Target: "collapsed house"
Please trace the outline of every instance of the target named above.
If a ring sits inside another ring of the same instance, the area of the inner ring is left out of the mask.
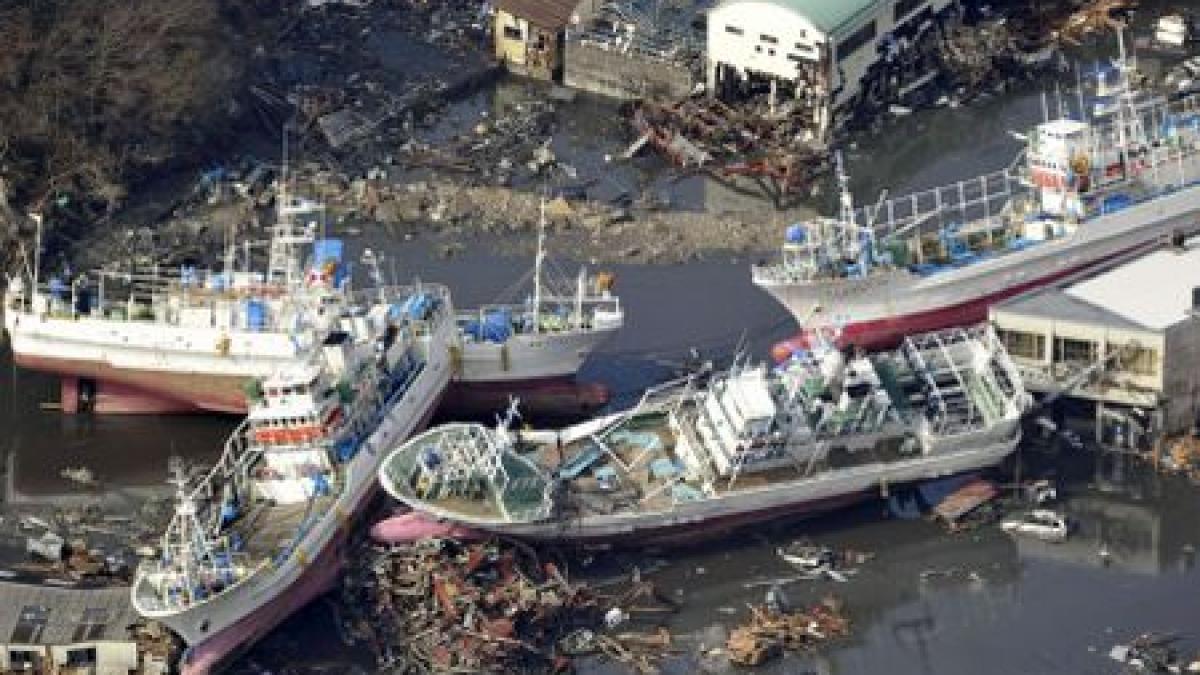
[[[792,114],[807,118],[814,141],[824,142],[835,125],[833,115],[873,101],[899,100],[936,78],[937,30],[958,11],[954,0],[726,0],[708,14],[707,86],[711,96],[728,101],[766,93],[772,106],[791,101]]]

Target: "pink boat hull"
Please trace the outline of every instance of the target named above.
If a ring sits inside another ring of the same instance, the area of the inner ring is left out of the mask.
[[[345,551],[349,524],[345,525],[290,587],[236,623],[205,641],[188,649],[179,668],[182,675],[206,675],[222,670],[285,620],[313,600],[334,588],[346,561]],[[357,515],[382,490],[373,479],[371,485],[352,512]],[[441,400],[433,404],[415,428],[414,433],[425,428]]]
[[[387,545],[395,545],[411,543],[426,538],[445,537],[466,540],[476,540],[486,537],[483,533],[457,524],[437,521],[416,512],[410,512],[380,521],[371,528],[370,535],[375,542]]]
[[[105,363],[14,354],[14,360],[21,368],[60,376],[60,406],[64,413],[89,412],[99,414],[160,414],[213,413],[243,415],[247,410],[243,387],[246,378],[198,374],[115,369]],[[565,417],[589,414],[608,402],[609,390],[600,383],[578,383],[572,375],[548,378],[490,382],[452,382],[442,402],[441,410],[444,414],[459,417],[489,416],[507,407],[510,396],[520,397],[523,411],[533,415]]]

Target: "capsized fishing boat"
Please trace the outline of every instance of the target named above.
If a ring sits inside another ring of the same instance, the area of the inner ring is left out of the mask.
[[[341,562],[341,549],[353,520],[377,486],[375,475],[385,451],[425,425],[448,383],[451,371],[449,353],[454,337],[453,309],[447,289],[424,283],[407,289],[391,289],[382,296],[408,298],[402,302],[346,306],[312,359],[290,365],[256,383],[248,416],[230,437],[217,464],[198,479],[177,474],[176,511],[161,539],[160,552],[139,566],[132,588],[132,603],[141,615],[164,623],[189,645],[183,672],[204,673],[222,665],[335,582]]]
[[[455,374],[446,401],[446,409],[458,415],[487,414],[503,406],[510,396],[519,395],[527,409],[542,414],[578,414],[605,404],[608,392],[600,385],[586,385],[576,381],[577,373],[592,353],[622,327],[625,316],[619,299],[612,291],[615,278],[611,273],[590,274],[582,267],[572,284],[564,275],[547,275],[545,205],[543,201],[529,298],[524,301],[492,304],[458,312],[459,342]]]
[[[773,357],[784,360],[795,349],[805,349],[810,337],[805,326],[817,313],[844,327],[840,339],[872,350],[898,345],[904,335],[985,321],[988,307],[998,301],[1145,250],[1178,231],[1195,227],[1189,215],[1200,210],[1200,97],[1189,96],[1174,100],[1145,96],[1130,84],[1133,68],[1122,55],[1102,94],[1107,115],[1082,121],[1065,117],[1040,124],[1026,136],[1027,147],[1007,169],[909,196],[885,200],[867,209],[856,209],[840,164],[841,206],[839,215],[789,227],[779,260],[754,266],[752,280],[782,304],[802,326],[800,336],[775,346]]]
[[[649,390],[635,408],[556,431],[509,431],[514,410],[493,429],[479,424],[450,424],[430,430],[397,447],[381,465],[379,479],[389,494],[420,512],[478,529],[522,537],[603,542],[709,534],[787,514],[815,512],[866,497],[881,485],[899,484],[996,465],[1014,449],[1020,438],[1020,421],[1029,398],[1005,350],[990,327],[911,336],[895,351],[872,355],[846,353],[823,342],[822,348],[798,355],[776,368],[740,364],[701,383],[690,378]]]

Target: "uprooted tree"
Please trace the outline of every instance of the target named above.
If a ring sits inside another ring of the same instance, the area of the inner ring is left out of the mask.
[[[237,74],[216,0],[0,0],[0,109],[0,178],[8,183],[7,197],[15,211],[40,208],[48,202],[70,205],[72,214],[85,220],[112,212],[124,200],[129,184],[203,145],[207,130],[227,112],[227,94]]]

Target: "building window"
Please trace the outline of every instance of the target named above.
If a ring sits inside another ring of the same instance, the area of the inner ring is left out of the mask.
[[[755,49],[757,53],[762,53],[763,49],[761,45],[756,45]]]
[[[1018,331],[1000,330],[998,333],[1002,343],[1011,356],[1033,360],[1042,360],[1045,356],[1045,335]]]
[[[1091,341],[1067,338],[1055,338],[1055,361],[1073,363],[1093,363],[1097,357],[1097,344]]]
[[[763,34],[759,36],[761,40],[769,44],[778,44],[778,39],[772,35]]]
[[[733,26],[728,25],[724,28],[726,32],[733,35],[742,36],[744,33],[743,29]]]
[[[36,653],[32,651],[12,649],[8,651],[8,658],[11,670],[33,670],[36,665]]]
[[[842,42],[838,44],[837,51],[839,60],[843,60],[861,48],[869,43],[873,43],[876,36],[876,22],[872,20]]]
[[[97,662],[97,651],[95,647],[69,649],[66,653],[66,666],[72,668],[89,668],[95,666]]]
[[[771,56],[775,56],[775,52],[776,53],[774,49],[768,49],[768,55]]]
[[[1109,351],[1119,353],[1119,369],[1125,372],[1137,375],[1156,375],[1158,362],[1157,351],[1150,349],[1138,347],[1109,345]]]
[[[505,26],[503,30],[503,34],[506,39],[513,40],[523,40],[523,35],[519,27],[513,26]]]
[[[898,0],[894,7],[894,21],[898,23],[907,16],[924,4],[925,0]]]

